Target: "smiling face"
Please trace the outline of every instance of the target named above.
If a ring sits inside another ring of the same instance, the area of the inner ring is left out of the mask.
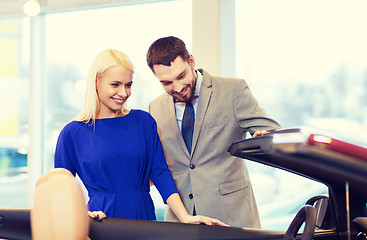
[[[195,92],[196,82],[197,77],[195,71],[195,64],[193,56],[190,55],[189,62],[184,61],[179,55],[174,61],[172,61],[170,66],[166,66],[162,64],[154,65],[153,68],[155,76],[158,78],[166,92],[178,101],[185,102],[191,100]]]
[[[99,108],[97,111],[96,118],[108,118],[115,117],[121,115],[123,105],[131,94],[131,90],[133,73],[131,70],[128,70],[122,66],[118,65],[107,68],[101,76],[97,77],[96,84],[97,92],[99,100]]]

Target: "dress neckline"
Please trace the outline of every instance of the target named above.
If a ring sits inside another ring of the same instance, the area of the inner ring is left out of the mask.
[[[107,118],[97,118],[95,119],[96,121],[99,120],[97,121],[102,120],[109,120],[123,118],[128,116],[131,115],[132,111],[133,113],[133,109],[131,109],[127,114],[119,116]]]

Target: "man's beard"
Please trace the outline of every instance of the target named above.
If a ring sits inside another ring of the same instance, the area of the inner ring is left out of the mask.
[[[189,97],[183,100],[177,99],[175,100],[182,102],[188,102],[192,100],[196,90],[197,79],[197,75],[196,75],[194,70],[192,68],[191,70],[193,78],[193,79],[189,87],[190,89],[191,87],[190,95],[185,97]]]

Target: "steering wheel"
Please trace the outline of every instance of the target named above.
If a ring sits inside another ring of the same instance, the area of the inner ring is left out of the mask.
[[[301,240],[311,240],[313,236],[315,228],[316,218],[316,210],[313,206],[309,205],[305,205],[298,212],[288,228],[284,236],[283,240],[295,240],[298,232],[304,221],[305,223],[304,230],[302,235]]]

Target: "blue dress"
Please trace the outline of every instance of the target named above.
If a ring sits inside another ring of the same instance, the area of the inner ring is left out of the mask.
[[[132,110],[126,116],[102,119],[96,119],[95,125],[75,121],[71,122],[64,127],[59,136],[55,153],[55,168],[65,168],[75,175],[77,173],[87,189],[89,197],[88,206],[90,211],[102,211],[109,217],[151,220],[156,220],[153,202],[150,195],[149,178],[153,182],[160,193],[164,202],[172,194],[178,192],[171,173],[168,168],[157,131],[156,123],[149,113],[141,110]]]

